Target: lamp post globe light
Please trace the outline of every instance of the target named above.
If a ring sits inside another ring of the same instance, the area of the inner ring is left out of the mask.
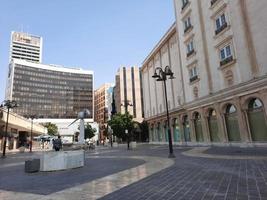
[[[30,152],[32,152],[33,140],[33,120],[37,118],[36,117],[35,115],[31,115],[30,117],[31,121],[31,128],[30,141]]]
[[[5,100],[5,102],[4,100],[0,107],[2,108],[6,107],[4,108],[7,108],[7,117],[6,121],[5,132],[3,146],[3,152],[2,157],[5,158],[6,147],[7,135],[8,125],[9,113],[10,109],[14,108],[18,106],[16,101],[12,100],[13,101],[9,100]]]
[[[167,117],[168,129],[168,133],[169,151],[169,158],[175,158],[175,156],[173,152],[172,138],[171,134],[170,123],[169,116],[168,103],[167,94],[166,81],[168,76],[170,80],[176,78],[173,76],[174,74],[169,66],[166,66],[164,70],[162,68],[158,67],[156,68],[153,76],[151,77],[156,79],[156,81],[163,81],[164,87],[165,97],[166,105]]]

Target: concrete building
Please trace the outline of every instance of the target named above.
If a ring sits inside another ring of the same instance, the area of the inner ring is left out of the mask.
[[[9,67],[9,71],[6,92],[6,99],[18,101],[19,107],[14,108],[14,112],[27,118],[32,115],[38,116],[38,121],[43,123],[46,122],[56,123],[59,127],[59,134],[64,135],[70,135],[73,139],[74,133],[78,131],[78,122],[71,127],[67,126],[77,118],[78,112],[87,109],[90,111],[91,115],[89,119],[85,119],[85,122],[93,122],[93,72],[88,70],[84,70],[77,68],[68,68],[60,66],[40,64],[19,59],[12,59]]]
[[[32,131],[33,136],[43,135],[47,133],[47,129],[33,120],[33,125],[31,119],[27,119],[11,111],[10,110],[8,122],[7,139],[7,150],[12,150],[24,145],[29,141],[30,141],[30,135],[32,129]],[[5,134],[5,129],[7,118],[7,110],[2,108],[0,108],[0,150],[4,149],[3,148],[3,138]]]
[[[110,90],[112,90],[114,86],[114,84],[112,83],[105,83],[96,90],[94,92],[94,111],[95,109],[94,117],[95,123],[96,121],[99,125],[100,131],[100,137],[99,135],[100,140],[104,140],[105,139],[104,132],[106,128],[107,124],[107,122],[110,118],[111,114],[110,110],[109,110],[112,103],[111,101],[110,103],[110,96],[109,98],[110,92]]]
[[[36,62],[41,63],[42,61],[42,37],[37,36],[26,33],[18,32],[14,32],[14,30],[11,34],[10,51],[10,62],[13,58],[17,59],[21,59],[33,62]]]
[[[119,113],[125,113],[125,111],[127,111],[132,115],[133,115],[135,121],[142,122],[143,120],[142,90],[141,85],[141,77],[140,68],[138,67],[131,67],[127,68],[125,67],[121,67],[118,71],[115,78],[116,83],[115,84],[114,97],[115,95],[115,102],[116,112]]]
[[[266,106],[267,102],[267,84],[266,47],[267,21],[264,17],[267,6],[267,2],[240,0],[235,1],[219,0],[204,1],[200,0],[174,0],[176,21],[156,46],[143,63],[142,70],[144,96],[145,118],[150,126],[150,143],[167,143],[166,110],[163,100],[164,94],[160,84],[150,77],[154,74],[155,67],[164,67],[168,64],[172,69],[176,79],[167,82],[169,105],[171,120],[171,126],[173,141],[177,144],[185,143],[189,145],[202,144],[231,145],[256,145],[265,144],[267,140]]]

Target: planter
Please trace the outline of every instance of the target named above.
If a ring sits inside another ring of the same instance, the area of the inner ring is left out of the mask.
[[[137,145],[136,142],[130,142],[130,148],[135,149]]]
[[[26,147],[22,146],[20,147],[19,148],[19,152],[24,153],[25,152],[25,148]]]

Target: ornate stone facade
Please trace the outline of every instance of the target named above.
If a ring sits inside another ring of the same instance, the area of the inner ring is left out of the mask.
[[[246,0],[232,1],[220,0],[214,1],[190,0],[186,1],[174,0],[176,16],[176,21],[156,46],[143,63],[142,70],[144,97],[144,108],[145,118],[149,124],[150,143],[167,143],[166,108],[164,101],[164,92],[161,83],[151,78],[156,67],[164,67],[168,64],[172,69],[176,79],[167,81],[167,88],[168,105],[170,109],[172,138],[175,144],[200,145],[212,144],[217,145],[265,145],[267,140],[267,73],[266,58],[262,55],[266,55],[266,38],[267,30],[262,28],[267,26],[267,20],[262,16],[266,15],[264,11],[267,7],[267,2],[260,1],[252,2]]]

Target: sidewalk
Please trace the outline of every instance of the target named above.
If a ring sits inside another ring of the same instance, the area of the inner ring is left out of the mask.
[[[265,149],[249,148],[250,149],[216,148],[202,149],[201,153],[212,157],[188,156],[186,153],[200,150],[197,148],[188,148],[174,147],[175,159],[168,159],[168,146],[146,145],[138,145],[136,149],[128,150],[126,145],[122,145],[117,148],[105,147],[100,147],[86,152],[86,166],[82,168],[64,171],[28,174],[24,173],[23,159],[27,159],[27,157],[38,152],[13,155],[6,159],[0,159],[0,200],[19,199],[23,200],[44,199],[104,199],[120,199],[124,200],[131,199],[156,199],[160,200],[165,199],[197,199],[251,199],[255,200],[260,199],[267,199],[267,161],[264,153]],[[231,152],[239,153],[239,157],[246,156],[246,150],[254,158],[256,158],[258,154],[263,157],[258,159],[240,159],[235,158],[231,159],[220,158],[216,156],[226,156],[231,157]],[[10,166],[11,162],[15,165]]]

